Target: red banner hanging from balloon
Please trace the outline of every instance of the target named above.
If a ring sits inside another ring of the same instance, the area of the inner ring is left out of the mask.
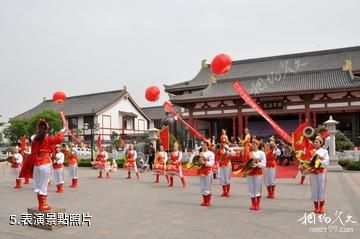
[[[268,121],[278,135],[282,138],[288,143],[292,143],[292,137],[283,129],[265,112],[254,100],[247,92],[240,83],[240,82],[236,80],[236,81],[232,83],[233,88],[237,91],[243,100],[252,108],[256,111]]]
[[[165,151],[169,150],[169,128],[168,126],[159,131],[159,134],[160,142],[163,146]]]
[[[101,136],[99,133],[97,141],[98,150],[101,154],[102,150],[101,137]]]

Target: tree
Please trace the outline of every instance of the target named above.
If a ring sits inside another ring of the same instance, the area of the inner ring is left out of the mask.
[[[3,130],[5,137],[9,138],[10,142],[14,144],[18,142],[21,137],[25,135],[29,138],[36,133],[36,124],[40,118],[44,118],[48,122],[49,126],[49,134],[53,134],[58,131],[63,127],[61,118],[60,113],[53,110],[45,110],[40,112],[29,119],[11,119],[8,126]]]
[[[13,144],[17,143],[22,136],[27,135],[28,135],[28,128],[29,120],[25,119],[11,119],[9,122],[9,124],[3,131],[5,137],[9,139],[12,144]]]
[[[337,131],[336,136],[335,134],[336,142],[336,151],[344,152],[342,151],[346,150],[349,150],[354,148],[354,144],[340,131]]]
[[[45,110],[41,112],[40,112],[32,117],[29,121],[28,128],[28,134],[26,135],[32,135],[36,133],[36,124],[40,118],[44,118],[49,125],[49,134],[54,134],[54,133],[59,131],[62,129],[63,125],[60,113],[56,111],[52,110]]]

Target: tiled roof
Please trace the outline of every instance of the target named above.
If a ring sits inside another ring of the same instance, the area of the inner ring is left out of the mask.
[[[170,93],[187,89],[192,90],[193,94],[175,95],[170,95],[170,99],[174,102],[188,99],[216,97],[224,96],[225,97],[238,95],[231,87],[231,82],[236,79],[240,81],[249,92],[253,94],[271,94],[310,91],[335,89],[344,88],[354,88],[359,87],[359,80],[355,80],[351,78],[348,72],[342,71],[344,60],[351,60],[353,71],[360,71],[360,46],[346,48],[304,53],[276,56],[245,60],[234,61],[229,73],[223,76],[217,77],[217,84],[210,86],[209,84],[210,68],[202,68],[193,80],[188,81],[172,85],[165,85],[166,91]],[[202,87],[201,91],[195,91],[200,86]],[[273,77],[275,83],[269,83]],[[264,79],[266,84],[260,79]],[[282,80],[275,80],[280,78]]]
[[[56,111],[63,109],[66,116],[85,115],[95,114],[100,111],[104,109],[114,103],[126,94],[127,92],[123,90],[116,90],[118,91],[103,92],[99,93],[76,96],[71,97],[67,97],[65,103],[61,105],[57,105],[51,100],[46,100],[41,103],[35,107],[13,118],[14,119],[19,119],[30,118],[35,114],[47,109],[52,109]]]

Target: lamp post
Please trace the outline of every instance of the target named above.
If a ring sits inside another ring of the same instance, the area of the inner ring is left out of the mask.
[[[84,133],[84,135],[86,131],[87,133],[87,130],[90,130],[90,138],[91,154],[91,161],[93,161],[93,145],[94,137],[97,130],[98,132],[99,128],[99,123],[95,123],[95,128],[89,128],[89,124],[88,123],[84,123],[83,127]]]
[[[323,123],[326,125],[329,132],[330,138],[329,152],[329,156],[330,162],[328,167],[328,171],[341,171],[343,170],[341,166],[338,163],[338,159],[336,155],[336,145],[335,141],[336,129],[336,125],[340,122],[333,120],[332,116],[330,116],[329,120]]]

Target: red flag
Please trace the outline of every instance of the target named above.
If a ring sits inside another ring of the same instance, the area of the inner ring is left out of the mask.
[[[165,151],[169,149],[169,127],[166,127],[159,131],[160,142],[163,146]]]
[[[283,129],[265,112],[246,91],[240,83],[239,81],[235,81],[232,85],[234,89],[238,92],[242,99],[251,107],[255,110],[268,121],[275,131],[281,137],[290,144],[292,141],[292,137]]]
[[[293,147],[296,152],[299,151],[303,151],[303,153],[301,155],[301,159],[304,160],[310,160],[312,156],[312,149],[314,148],[312,143],[303,133],[304,129],[309,126],[309,123],[308,122],[304,122],[294,131],[293,136]]]
[[[24,152],[26,145],[26,136],[25,135],[21,138],[20,142],[21,144],[21,148],[22,154]]]
[[[103,151],[102,150],[101,140],[101,136],[99,133],[98,137],[97,144],[99,152]]]

